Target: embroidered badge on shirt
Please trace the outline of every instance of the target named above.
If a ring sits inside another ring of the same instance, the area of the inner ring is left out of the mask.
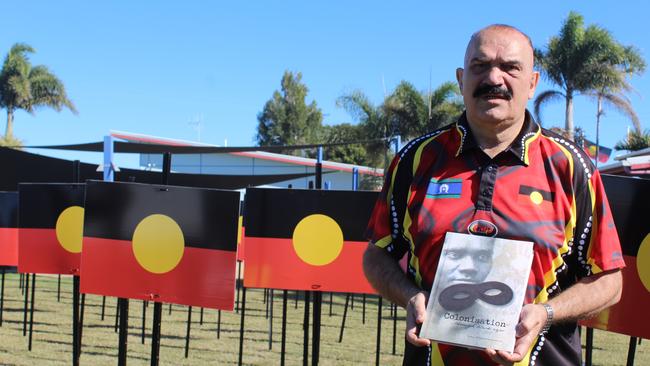
[[[459,198],[461,194],[462,188],[462,179],[449,179],[439,180],[431,179],[427,191],[426,198],[434,199],[445,198]]]
[[[474,221],[469,224],[467,229],[469,234],[490,237],[494,237],[498,234],[498,230],[497,226],[493,223],[488,221],[479,219]]]

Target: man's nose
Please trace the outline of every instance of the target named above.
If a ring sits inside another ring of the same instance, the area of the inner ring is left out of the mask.
[[[502,70],[498,67],[496,66],[492,66],[488,71],[486,78],[486,82],[494,86],[499,86],[503,84],[503,74]]]
[[[472,259],[470,256],[464,256],[459,263],[459,267],[458,265],[459,270],[465,273],[473,273],[477,271],[475,264],[476,264]]]

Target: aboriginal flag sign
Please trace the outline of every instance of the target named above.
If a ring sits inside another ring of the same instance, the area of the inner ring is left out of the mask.
[[[20,183],[19,188],[19,204],[18,214],[19,234],[18,271],[24,273],[69,274],[78,274],[82,247],[82,237],[84,214],[84,184],[34,183]]]
[[[622,270],[623,280],[623,290],[620,302],[593,318],[580,322],[586,326],[642,338],[650,338],[650,318],[645,315],[650,307],[650,229],[645,214],[650,206],[650,180],[626,177],[603,175],[603,182],[610,204],[614,220],[622,247],[626,267]]]
[[[583,141],[583,149],[591,159],[596,160],[596,157],[599,162],[604,163],[608,161],[612,151],[612,149],[602,146],[598,146],[593,142],[585,138]],[[598,150],[598,156],[596,156]]]
[[[368,220],[377,196],[377,192],[333,191],[285,189],[248,189],[245,198],[244,220],[245,232],[245,270],[244,283],[247,287],[363,293],[375,293],[365,278],[362,267],[362,257],[367,245],[364,235]]]
[[[0,192],[0,266],[17,266],[18,262],[18,229],[17,220],[18,192]]]
[[[149,300],[227,310],[232,310],[234,303],[237,227],[239,212],[239,193],[231,191],[141,184],[88,181],[86,197],[86,219],[84,225],[84,246],[81,271],[81,292],[127,298]]]

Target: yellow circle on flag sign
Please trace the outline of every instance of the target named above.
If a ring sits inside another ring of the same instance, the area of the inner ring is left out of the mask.
[[[532,191],[529,196],[531,200],[534,204],[539,205],[543,202],[543,197],[541,193],[537,191]]]
[[[645,237],[640,246],[637,255],[637,271],[640,279],[646,290],[650,292],[650,233]]]
[[[147,271],[157,274],[161,274],[166,273],[174,269],[181,261],[184,251],[184,235],[179,225],[171,217],[161,214],[152,214],[140,221],[136,227],[132,239],[132,249],[137,262]]]
[[[71,253],[80,253],[82,249],[83,230],[84,218],[84,208],[77,206],[70,206],[62,211],[58,216],[55,227],[55,231],[57,240],[63,249]]]
[[[341,229],[337,222],[328,216],[321,214],[313,214],[303,218],[295,227],[292,238],[294,249],[299,258],[310,265],[319,266],[327,265],[335,260],[341,253],[343,246],[343,234]]]

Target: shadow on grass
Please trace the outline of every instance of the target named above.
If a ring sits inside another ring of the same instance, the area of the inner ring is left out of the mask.
[[[60,325],[59,324],[40,321],[35,320],[34,319],[33,324],[35,328],[34,329],[35,331],[37,326],[48,326],[57,327]],[[3,319],[3,326],[5,324],[4,323],[15,324],[20,324],[22,329],[23,320],[22,320]],[[29,328],[29,320],[27,324]]]
[[[117,361],[118,355],[119,354],[115,353],[111,353],[99,352],[90,351],[84,352],[82,349],[82,353],[81,356],[83,360],[83,355],[86,354],[90,356],[103,356],[114,357]],[[135,359],[144,361],[148,361],[150,359],[147,357],[130,354],[127,351],[127,362],[128,364],[128,360],[133,360]]]

